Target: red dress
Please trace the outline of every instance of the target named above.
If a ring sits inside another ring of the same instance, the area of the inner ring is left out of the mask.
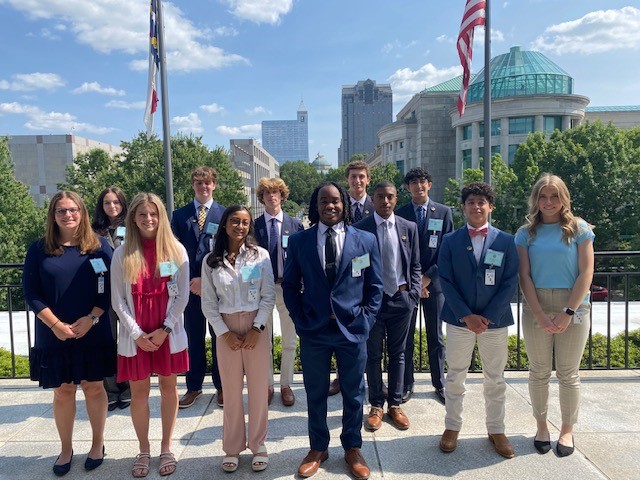
[[[118,356],[117,382],[129,380],[133,381],[144,380],[152,374],[157,374],[165,376],[186,372],[188,368],[188,356],[187,349],[173,354],[170,353],[169,338],[167,338],[156,352],[147,352],[137,347],[137,354],[132,357]],[[134,318],[144,332],[150,333],[157,329],[161,328],[166,317],[166,312],[169,295],[166,287],[169,277],[156,277],[155,267],[146,271],[131,288],[134,306]],[[156,265],[156,252],[155,239],[151,240],[142,239],[142,243],[144,255],[147,265]]]

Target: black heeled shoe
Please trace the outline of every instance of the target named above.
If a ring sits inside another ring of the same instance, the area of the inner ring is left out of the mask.
[[[572,444],[571,446],[567,446],[563,445],[558,441],[556,448],[557,455],[560,457],[565,457],[569,456],[574,453],[575,445],[574,440],[572,435]]]
[[[85,470],[90,471],[95,469],[99,467],[103,462],[105,454],[105,448],[103,444],[102,454],[102,458],[96,459],[90,458],[92,457],[87,456],[84,466]]]
[[[73,449],[72,452],[69,462],[60,465],[54,464],[53,468],[53,472],[55,475],[60,477],[65,475],[69,472],[71,467],[71,463],[73,459]],[[56,463],[60,457],[59,455],[56,460]]]
[[[551,443],[550,441],[546,441],[536,440],[534,437],[534,446],[538,453],[540,454],[544,454],[548,453],[551,449]]]

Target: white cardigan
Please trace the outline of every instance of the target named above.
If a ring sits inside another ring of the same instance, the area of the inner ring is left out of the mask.
[[[122,328],[119,329],[117,348],[118,354],[127,357],[131,357],[137,355],[137,347],[135,340],[145,333],[137,323],[134,317],[134,305],[131,291],[133,286],[125,281],[123,269],[124,246],[115,249],[111,264],[111,297],[112,307],[117,314]],[[189,301],[189,283],[190,279],[188,255],[184,247],[179,243],[179,248],[181,252],[181,263],[178,270],[173,277],[178,286],[178,295],[174,297],[169,297],[164,324],[173,330],[168,336],[171,354],[185,350],[188,345],[186,332],[184,328],[183,313]]]

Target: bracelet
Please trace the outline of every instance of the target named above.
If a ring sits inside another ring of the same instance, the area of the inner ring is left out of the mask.
[[[55,325],[60,322],[59,318],[55,323],[50,326],[51,331]]]

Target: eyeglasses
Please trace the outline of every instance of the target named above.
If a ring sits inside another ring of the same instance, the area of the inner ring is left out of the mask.
[[[250,221],[248,220],[242,220],[238,218],[233,218],[229,219],[230,224],[234,227],[242,226],[243,227],[249,227],[250,225]]]
[[[72,215],[77,215],[80,211],[80,209],[76,207],[71,207],[73,208],[56,208],[55,211],[55,215],[63,217],[64,216],[68,213]]]

